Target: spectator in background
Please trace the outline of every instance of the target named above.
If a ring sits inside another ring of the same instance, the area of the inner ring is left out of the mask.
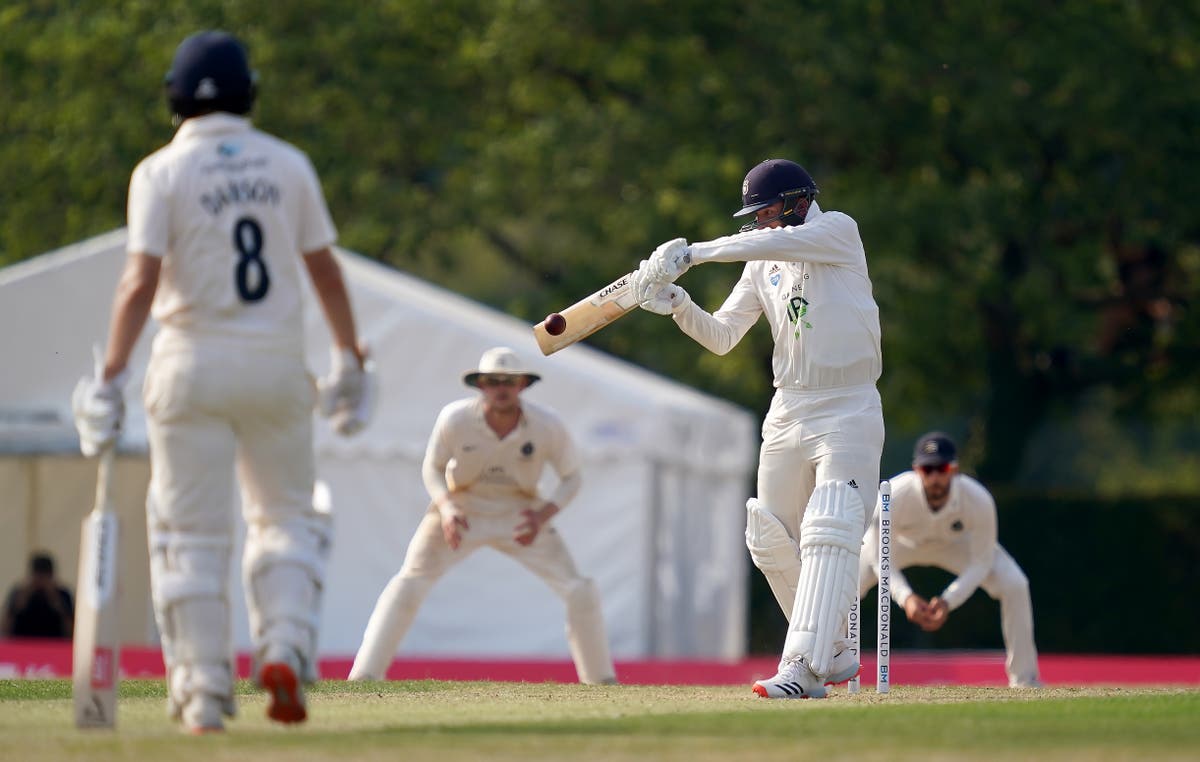
[[[942,628],[951,611],[962,605],[980,587],[1000,603],[1002,632],[1007,651],[1006,670],[1011,688],[1040,688],[1029,583],[1016,561],[997,543],[997,512],[993,497],[978,481],[958,471],[955,442],[941,432],[930,432],[919,439],[913,453],[913,469],[891,478],[891,576],[893,600],[904,609],[908,619],[928,633]],[[933,566],[957,575],[944,591],[928,600],[913,591],[902,571],[911,566]],[[878,582],[879,530],[877,516],[869,524],[860,561],[860,596]]]
[[[72,594],[56,580],[53,557],[45,553],[36,553],[31,557],[29,577],[12,587],[6,599],[1,636],[13,638],[57,638],[68,639],[72,636],[74,608]]]

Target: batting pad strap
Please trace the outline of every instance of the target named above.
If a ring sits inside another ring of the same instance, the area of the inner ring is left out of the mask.
[[[227,551],[232,545],[230,538],[224,535],[209,535],[172,531],[153,530],[149,534],[149,546],[151,553],[184,549],[205,548]]]
[[[304,567],[319,584],[324,578],[332,540],[332,525],[328,515],[313,514],[309,516],[298,517],[274,524],[252,524],[248,526],[243,565],[244,573],[252,577],[265,567],[281,563],[295,564]]]
[[[857,554],[861,551],[865,513],[865,507],[857,489],[844,482],[826,481],[817,486],[810,498],[801,527],[800,549],[815,545],[840,547]]]
[[[165,606],[184,600],[194,598],[219,598],[224,596],[224,578],[212,578],[196,576],[180,571],[169,570],[159,572],[155,581],[156,595]]]
[[[800,548],[819,545],[840,547],[857,553],[861,548],[863,535],[861,522],[854,519],[841,516],[821,515],[810,517],[806,515],[802,526]],[[857,495],[853,495],[854,500],[858,500]],[[863,513],[860,509],[859,516]]]
[[[225,598],[231,540],[225,536],[156,531],[150,533],[149,544],[154,596],[162,606],[166,607],[183,600],[195,598]]]

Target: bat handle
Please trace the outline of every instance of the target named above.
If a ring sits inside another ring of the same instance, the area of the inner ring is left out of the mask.
[[[94,379],[98,382],[103,379],[105,364],[105,354],[103,349],[99,343],[93,343],[92,348],[94,367]]]
[[[107,506],[109,502],[109,489],[116,456],[116,446],[115,443],[103,449],[99,457],[96,492],[95,508],[100,510],[102,506]]]

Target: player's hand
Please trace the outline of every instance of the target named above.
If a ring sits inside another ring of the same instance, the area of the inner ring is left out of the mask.
[[[945,600],[940,597],[934,597],[928,604],[927,612],[922,629],[927,632],[933,632],[941,628],[947,620],[949,612],[949,607]]]
[[[909,596],[905,602],[904,607],[907,618],[915,624],[924,628],[926,622],[928,617],[929,607],[929,603],[922,597],[914,593]]]
[[[559,510],[558,506],[551,502],[547,502],[539,509],[525,509],[521,511],[522,521],[514,528],[513,535],[514,541],[523,546],[531,545],[536,539],[541,529]]]
[[[541,524],[537,512],[532,509],[525,509],[520,512],[522,519],[513,530],[513,540],[523,546],[527,546],[533,543],[539,532]]]
[[[322,415],[329,418],[335,431],[342,436],[351,436],[366,426],[370,419],[375,405],[377,383],[374,362],[364,349],[358,353],[346,348],[334,348],[331,372],[318,381],[318,408]]]
[[[462,540],[462,533],[469,530],[469,524],[464,512],[453,504],[443,504],[439,509],[443,537],[449,547],[453,550],[457,550]]]
[[[683,238],[677,238],[662,244],[656,248],[647,261],[646,272],[649,281],[672,283],[691,267],[691,257],[687,241]]]
[[[109,446],[114,446],[122,428],[125,409],[123,394],[123,388],[129,373],[126,369],[108,381],[104,381],[103,358],[96,350],[94,375],[81,378],[72,394],[72,408],[75,425],[79,435],[81,452],[84,456],[93,457]]]
[[[685,308],[691,300],[686,290],[675,284],[660,285],[655,293],[644,301],[639,302],[639,306],[643,309],[661,315],[671,315]]]

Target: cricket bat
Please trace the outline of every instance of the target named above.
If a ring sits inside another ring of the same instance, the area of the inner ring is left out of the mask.
[[[632,272],[624,275],[588,297],[553,315],[533,327],[535,338],[541,351],[547,356],[587,337],[623,316],[639,305],[631,287]],[[561,316],[565,323],[557,334],[551,333],[548,327],[553,329],[556,316]]]
[[[113,509],[111,485],[116,449],[114,444],[100,454],[94,507],[82,523],[73,641],[73,694],[75,725],[80,728],[115,728],[120,644],[118,638],[118,594],[116,577],[118,550],[118,518]]]

